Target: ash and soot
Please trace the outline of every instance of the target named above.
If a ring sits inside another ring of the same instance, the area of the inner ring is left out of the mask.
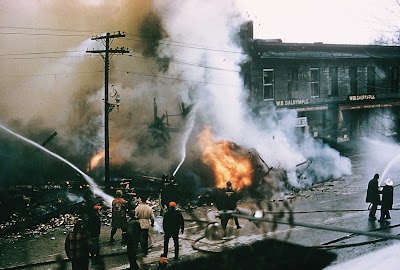
[[[32,29],[20,29],[27,32],[24,42],[10,37],[1,41],[3,50],[15,53],[32,53],[57,52],[56,57],[52,57],[29,60],[0,61],[0,70],[10,76],[1,80],[3,97],[0,101],[0,121],[3,125],[33,141],[42,141],[56,130],[58,135],[45,147],[72,163],[98,182],[104,179],[103,159],[104,155],[104,64],[101,57],[88,54],[85,50],[102,49],[102,44],[90,38],[105,32],[124,31],[127,37],[115,39],[112,47],[129,48],[130,55],[114,55],[110,62],[109,82],[121,97],[121,105],[110,113],[110,175],[115,179],[130,178],[135,174],[159,176],[167,172],[176,176],[178,182],[193,181],[198,186],[223,187],[228,180],[238,189],[255,188],[259,193],[263,186],[271,186],[273,190],[292,187],[301,188],[310,186],[314,183],[351,174],[351,162],[335,150],[307,135],[296,136],[296,112],[276,113],[272,107],[270,115],[255,116],[246,102],[248,91],[244,86],[240,67],[249,60],[246,51],[246,40],[241,33],[248,21],[239,11],[234,1],[87,1],[75,0],[65,6],[55,1],[31,1],[27,7],[24,0],[8,1],[6,18],[23,6],[25,16],[13,18],[21,25],[33,26],[38,35],[31,34]],[[22,183],[45,183],[50,179],[63,181],[79,177],[74,169],[30,148],[8,134],[1,132],[0,162],[5,165],[0,170],[0,187]],[[105,9],[114,11],[113,16],[104,16]],[[54,26],[50,29],[42,25],[50,23]]]

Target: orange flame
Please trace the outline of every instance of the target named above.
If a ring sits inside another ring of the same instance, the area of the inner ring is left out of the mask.
[[[104,158],[105,156],[105,151],[103,150],[94,155],[91,159],[89,163],[88,170],[86,171],[89,171],[97,167]]]
[[[118,143],[112,142],[110,142],[110,148],[109,146],[110,156],[110,164],[115,165],[119,165],[124,164],[125,160],[123,156],[122,158],[120,153],[121,151],[118,147]],[[105,151],[106,150],[102,149],[93,156],[90,161],[88,165],[87,172],[88,172],[99,166],[102,161],[104,161],[105,155]]]
[[[210,166],[214,174],[217,188],[221,188],[226,187],[226,182],[231,181],[234,188],[239,189],[252,184],[251,178],[253,171],[251,160],[249,158],[236,144],[228,141],[213,141],[211,136],[210,127],[206,127],[199,136],[199,142],[202,153],[202,160],[206,165]]]

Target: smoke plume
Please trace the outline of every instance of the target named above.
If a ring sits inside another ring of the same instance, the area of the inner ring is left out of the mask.
[[[112,177],[131,177],[136,173],[160,176],[164,173],[172,173],[182,158],[182,149],[186,146],[187,162],[193,162],[200,156],[196,147],[197,134],[207,125],[211,127],[216,140],[228,140],[248,148],[256,149],[268,165],[286,170],[292,186],[306,186],[313,182],[351,173],[351,163],[334,150],[306,136],[300,139],[295,136],[296,115],[292,112],[286,112],[286,118],[278,123],[276,115],[254,118],[245,102],[247,97],[240,74],[240,66],[247,60],[239,36],[239,28],[246,22],[232,0],[226,1],[197,0],[111,1],[99,0],[39,1],[6,0],[2,4],[4,9],[9,11],[0,20],[0,24],[10,26],[3,30],[12,33],[0,41],[3,51],[0,61],[1,79],[0,122],[17,132],[39,143],[56,131],[57,135],[46,147],[85,170],[93,156],[104,148],[104,63],[101,55],[85,52],[89,50],[104,49],[102,42],[90,40],[92,36],[121,30],[127,37],[113,40],[111,47],[129,48],[130,54],[112,56],[110,63],[110,93],[121,95],[121,105],[110,113],[110,153],[111,173]],[[75,172],[42,154],[25,154],[34,150],[1,133],[0,159],[7,165],[0,170],[0,180],[6,182],[74,177]],[[182,102],[185,107],[196,105],[194,126],[187,142],[183,140],[188,119],[183,113]],[[296,175],[296,165],[310,159],[314,161],[306,183],[299,181]],[[102,178],[102,168],[92,168],[91,174],[97,178]],[[157,126],[154,117],[154,100],[156,104],[158,118],[164,122]]]

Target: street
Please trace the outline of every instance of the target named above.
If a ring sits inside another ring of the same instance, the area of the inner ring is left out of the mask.
[[[290,220],[290,209],[294,222],[366,231],[371,231],[395,235],[400,233],[400,217],[397,211],[400,200],[400,196],[395,187],[394,198],[394,208],[392,212],[392,219],[384,223],[376,221],[368,221],[368,205],[365,201],[366,188],[369,180],[375,172],[381,172],[389,160],[376,160],[372,165],[365,162],[366,153],[360,153],[347,152],[353,163],[353,174],[342,179],[316,184],[312,187],[270,202],[273,211],[279,211],[281,215],[281,220]],[[239,219],[242,228],[237,230],[232,218],[228,224],[227,237],[221,240],[213,241],[204,238],[206,224],[195,220],[206,220],[206,212],[218,210],[213,206],[201,206],[190,211],[186,209],[183,213],[185,219],[190,220],[185,222],[185,233],[180,235],[180,261],[189,260],[196,257],[222,252],[226,249],[249,244],[266,238],[279,240],[308,247],[316,247],[322,250],[335,253],[338,257],[331,264],[336,265],[370,252],[398,242],[397,240],[384,240],[372,237],[341,232],[269,223],[255,223],[244,218]],[[63,269],[56,266],[61,263],[54,263],[58,255],[60,261],[67,264],[65,269],[70,269],[70,264],[65,261],[64,243],[66,232],[66,228],[60,227],[49,231],[45,234],[25,238],[12,236],[0,238],[0,269]],[[116,235],[117,242],[112,245],[108,243],[111,227],[103,225],[100,238],[102,256],[97,262],[92,260],[90,269],[128,269],[129,265],[125,245],[121,245],[121,235],[119,230]],[[144,257],[139,253],[139,263],[143,269],[155,269],[163,249],[162,217],[158,215],[152,233],[152,246],[148,255]],[[252,199],[243,199],[238,206],[245,209],[255,208]],[[399,177],[399,173],[392,168],[389,175],[397,186]],[[168,257],[173,265],[173,242],[170,240]],[[380,213],[378,209],[376,218],[380,219]]]

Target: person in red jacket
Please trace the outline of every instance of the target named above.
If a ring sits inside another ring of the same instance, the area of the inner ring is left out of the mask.
[[[175,260],[179,260],[179,230],[182,234],[184,231],[184,220],[181,212],[176,209],[176,203],[172,201],[169,205],[168,211],[164,215],[163,221],[164,239],[164,253],[160,256],[167,258],[169,241],[172,236],[174,243]]]
[[[88,270],[89,264],[89,240],[83,228],[81,219],[77,219],[75,222],[73,231],[68,233],[66,237],[65,244],[65,251],[67,256],[70,260],[72,265],[72,270]]]
[[[116,196],[112,202],[112,225],[111,223],[112,228],[111,232],[110,241],[111,244],[114,243],[114,236],[117,231],[117,229],[121,229],[122,231],[122,243],[126,242],[125,241],[127,225],[127,202],[126,200],[122,198],[122,190],[117,190],[116,192]]]

